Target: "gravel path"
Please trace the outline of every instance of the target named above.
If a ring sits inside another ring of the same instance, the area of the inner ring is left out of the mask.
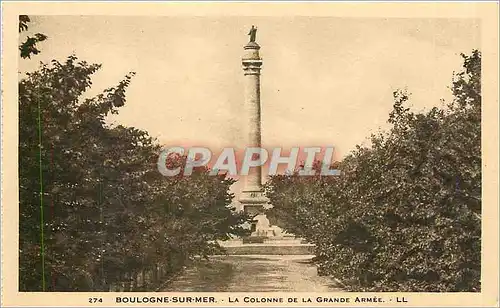
[[[312,256],[260,256],[217,256],[211,257],[209,261],[202,261],[189,268],[181,275],[175,279],[162,291],[169,292],[263,292],[267,291],[296,292],[329,292],[340,291],[328,277],[318,277],[316,266],[310,263]]]

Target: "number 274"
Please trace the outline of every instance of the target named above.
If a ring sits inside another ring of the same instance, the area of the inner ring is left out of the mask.
[[[98,303],[96,302],[102,303],[103,301],[103,299],[101,298],[89,298],[89,303]]]

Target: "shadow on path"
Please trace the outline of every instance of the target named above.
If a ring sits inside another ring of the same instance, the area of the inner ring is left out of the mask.
[[[232,255],[228,256],[212,256],[209,261],[199,261],[170,283],[161,291],[170,292],[264,292],[268,291],[295,292],[327,292],[342,291],[327,277],[319,277],[315,265],[310,262],[312,256],[239,256]]]

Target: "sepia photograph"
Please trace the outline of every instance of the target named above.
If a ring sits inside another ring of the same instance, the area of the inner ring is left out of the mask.
[[[194,305],[284,305],[292,302],[296,305],[406,305],[410,293],[482,294],[485,290],[484,223],[494,223],[498,232],[498,217],[484,217],[485,206],[498,215],[498,198],[484,202],[485,190],[498,195],[498,186],[483,186],[487,165],[498,175],[497,148],[491,149],[493,164],[485,164],[485,142],[498,147],[498,132],[484,131],[485,115],[498,128],[497,115],[484,112],[499,109],[497,96],[484,99],[485,69],[482,59],[493,55],[483,50],[486,28],[480,17],[426,17],[257,14],[145,14],[77,13],[43,14],[26,11],[6,21],[18,25],[17,38],[9,47],[15,55],[17,79],[10,75],[18,93],[7,101],[2,93],[2,107],[9,103],[16,110],[10,149],[18,161],[4,159],[6,128],[2,119],[2,168],[12,168],[15,179],[2,173],[2,239],[6,220],[15,221],[17,230],[9,230],[17,263],[1,264],[16,270],[17,285],[10,287],[20,293],[89,292],[88,301],[75,304]],[[219,298],[210,295],[228,292],[261,294]],[[304,294],[298,301],[277,294]],[[4,208],[17,206],[15,215],[5,215]],[[103,303],[102,292],[118,294]],[[13,192],[11,202],[5,203],[5,194]]]

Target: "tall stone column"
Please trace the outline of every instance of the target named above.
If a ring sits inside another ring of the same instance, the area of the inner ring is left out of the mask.
[[[262,63],[259,53],[260,47],[255,41],[250,41],[244,48],[244,55],[242,59],[242,63],[244,74],[244,86],[245,90],[244,95],[244,116],[247,134],[247,147],[261,147],[261,115],[260,92],[260,74]],[[253,228],[256,229],[253,235],[261,235],[266,233],[269,226],[267,219],[263,213],[264,209],[264,205],[268,202],[264,195],[262,185],[262,171],[261,167],[253,167],[249,169],[249,174],[245,177],[244,186],[239,200],[246,212],[256,217]]]

